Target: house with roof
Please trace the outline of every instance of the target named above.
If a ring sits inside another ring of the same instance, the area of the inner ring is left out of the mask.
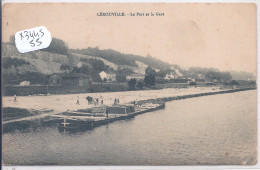
[[[99,73],[100,76],[102,80],[106,79],[108,82],[115,81],[116,81],[116,73],[111,71],[110,72],[106,71],[108,72],[103,71]]]
[[[49,79],[49,84],[52,86],[82,86],[86,86],[90,85],[92,81],[91,77],[82,73],[54,73]]]
[[[27,80],[20,82],[20,86],[29,86],[30,85],[30,81],[25,81]]]
[[[178,74],[175,74],[177,73],[173,71],[171,72],[166,74],[165,79],[170,80],[171,79],[175,79],[179,78]]]

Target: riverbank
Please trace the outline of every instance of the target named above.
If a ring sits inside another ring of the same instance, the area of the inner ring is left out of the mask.
[[[5,121],[3,122],[4,126],[4,131],[7,129],[8,132],[14,128],[27,127],[41,126],[55,124],[60,123],[62,119],[63,120],[62,116],[55,116],[58,115],[63,112],[49,112],[51,113],[46,113],[34,116],[30,116],[18,119],[11,120]],[[156,103],[160,102],[163,103],[168,101],[177,100],[196,97],[205,96],[218,94],[231,93],[242,91],[250,90],[254,90],[256,88],[246,88],[242,89],[238,89],[222,90],[218,90],[205,92],[190,94],[174,96],[159,97],[155,98],[150,98],[143,100],[136,101],[138,105],[142,105],[146,103]],[[110,120],[103,121],[102,125],[105,124],[112,122],[116,120],[121,120],[126,119],[130,116],[120,116],[122,117],[116,116],[118,117]],[[148,110],[144,112],[140,112],[140,114],[142,113],[149,112],[152,110]],[[127,103],[132,103],[133,105],[133,102],[129,102]],[[98,125],[101,122],[97,122]],[[18,107],[17,110],[19,109]]]
[[[43,110],[50,109],[57,113],[62,112],[83,109],[89,108],[101,105],[101,100],[103,100],[103,105],[113,105],[115,99],[119,99],[119,104],[126,104],[134,101],[140,101],[150,99],[154,99],[166,97],[173,97],[187,95],[202,93],[220,91],[224,91],[218,87],[191,87],[187,88],[171,88],[159,90],[153,90],[131,91],[117,92],[95,93],[88,93],[74,94],[60,95],[38,96],[17,96],[17,102],[14,102],[14,96],[3,97],[3,108],[9,107],[27,109]],[[99,105],[90,104],[90,106],[85,98],[89,96],[92,97],[94,100],[99,99]],[[78,99],[80,104],[76,104]]]

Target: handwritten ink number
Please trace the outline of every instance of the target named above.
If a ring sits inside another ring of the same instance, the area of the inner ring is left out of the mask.
[[[42,33],[41,39],[44,35],[44,31],[43,33],[41,28],[40,30],[38,31]]]
[[[36,44],[32,42],[35,40],[32,40],[30,41],[31,47],[34,47],[35,45]]]
[[[25,38],[26,36],[28,41],[29,38],[28,31],[24,31],[25,35],[26,33]]]
[[[32,37],[34,41],[34,30],[33,32],[29,31],[30,38],[31,37]]]
[[[36,38],[36,41],[38,44],[39,47],[42,43],[43,42],[39,41],[39,37],[37,40]]]

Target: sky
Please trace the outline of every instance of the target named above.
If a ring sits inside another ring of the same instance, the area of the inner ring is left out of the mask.
[[[9,41],[9,37],[17,32],[22,30],[40,26],[44,26],[51,32],[52,36],[63,40],[68,44],[69,48],[77,48],[98,47],[101,49],[112,49],[123,53],[134,54],[145,56],[149,55],[171,64],[177,64],[183,67],[197,66],[202,67],[214,67],[223,71],[228,70],[246,71],[256,73],[257,71],[257,37],[256,4],[214,4],[206,3],[202,4],[152,3],[67,3],[39,3],[37,4],[6,4],[3,6],[2,35],[4,43]],[[124,12],[125,14],[136,13],[164,13],[164,16],[101,16],[96,15],[101,12]]]

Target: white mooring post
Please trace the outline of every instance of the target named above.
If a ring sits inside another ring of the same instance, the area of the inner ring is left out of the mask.
[[[64,128],[66,123],[66,118],[64,116]]]
[[[66,123],[66,117],[64,117],[64,119],[63,126],[66,127],[66,124],[70,124],[68,123]]]

